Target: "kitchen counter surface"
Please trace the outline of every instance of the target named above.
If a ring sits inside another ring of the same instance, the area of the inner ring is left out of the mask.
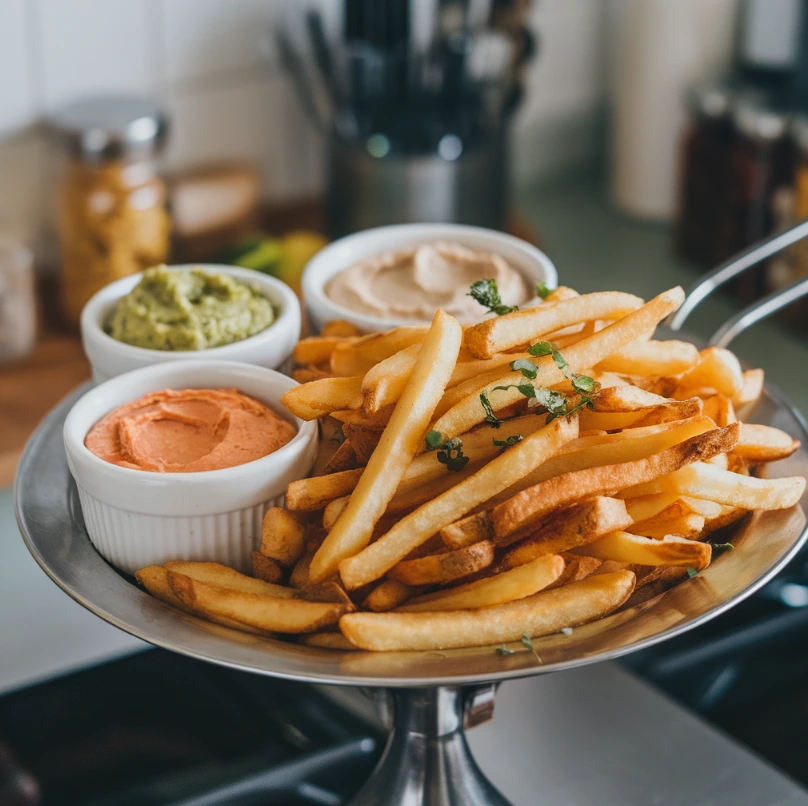
[[[566,791],[565,803],[678,804],[808,804],[808,795],[743,749],[639,681],[609,664],[568,674],[508,684],[499,696],[498,719],[471,734],[471,742],[484,769],[521,806],[541,801],[554,802]],[[609,288],[629,291],[649,297],[674,284],[691,285],[700,271],[672,257],[666,227],[634,222],[615,213],[605,201],[600,183],[584,178],[520,193],[519,205],[539,231],[542,245],[556,264],[561,282],[583,292]],[[99,620],[67,597],[44,575],[24,548],[14,520],[11,490],[1,490],[0,503],[0,693],[142,649],[146,645]],[[774,324],[763,323],[739,340],[733,347],[749,364],[765,366],[769,380],[782,388],[803,411],[808,411],[808,387],[800,372],[808,356],[807,344]],[[730,300],[711,300],[694,316],[692,331],[706,337],[737,308]],[[725,799],[730,786],[736,794],[731,802]]]

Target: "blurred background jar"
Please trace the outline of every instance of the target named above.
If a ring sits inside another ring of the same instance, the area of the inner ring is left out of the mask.
[[[0,231],[0,363],[10,362],[23,358],[33,347],[36,334],[36,305],[33,256],[31,252],[17,236]]]
[[[63,315],[68,325],[76,326],[83,306],[94,293],[112,281],[166,261],[169,249],[171,226],[166,204],[167,196],[166,186],[159,172],[158,161],[167,133],[167,119],[157,104],[147,99],[130,96],[97,96],[66,105],[55,117],[53,123],[64,146],[65,163],[57,198],[57,214],[60,255],[60,296]]]

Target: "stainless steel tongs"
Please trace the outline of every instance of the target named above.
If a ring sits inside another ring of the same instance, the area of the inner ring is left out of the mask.
[[[808,235],[808,218],[793,227],[761,241],[705,275],[689,289],[684,304],[668,319],[668,326],[675,331],[680,330],[689,316],[698,305],[720,286],[762,261],[792,245]],[[725,347],[752,325],[808,294],[808,276],[784,288],[774,292],[745,308],[726,321],[709,339],[708,344]]]

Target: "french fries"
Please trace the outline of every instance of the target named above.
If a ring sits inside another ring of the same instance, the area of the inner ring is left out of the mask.
[[[604,617],[624,603],[633,592],[635,576],[630,570],[591,577],[501,605],[474,610],[459,610],[446,612],[402,613],[353,613],[340,618],[340,629],[352,643],[362,649],[375,651],[440,650],[463,647],[491,645],[521,640],[522,636],[537,637]]]
[[[420,446],[427,425],[453,371],[463,334],[456,320],[439,310],[436,314],[429,332],[424,338],[418,358],[393,414],[348,503],[312,560],[309,573],[313,582],[325,579],[336,570],[341,561],[353,557],[367,545],[376,523],[383,514],[409,464]]]
[[[197,618],[276,640],[293,640],[319,651],[411,651],[483,646],[542,636],[646,602],[716,561],[708,537],[752,512],[794,507],[805,493],[805,478],[760,478],[759,471],[797,451],[799,443],[780,429],[743,422],[763,393],[763,371],[745,370],[729,350],[654,339],[655,326],[683,301],[682,289],[672,289],[645,303],[634,295],[612,292],[583,295],[562,286],[533,308],[508,313],[465,327],[439,310],[432,323],[363,336],[347,321],[328,324],[320,337],[302,340],[295,352],[301,385],[286,392],[283,403],[300,418],[320,420],[323,440],[312,477],[288,484],[285,506],[268,509],[250,577],[215,563],[172,562],[140,570],[137,580],[158,599]]]

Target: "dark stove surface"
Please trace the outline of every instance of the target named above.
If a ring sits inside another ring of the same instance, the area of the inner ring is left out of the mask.
[[[0,781],[5,767],[6,787],[0,782],[0,806],[40,803],[44,806],[200,806],[204,804],[340,804],[361,785],[375,762],[378,737],[365,725],[308,686],[233,671],[154,649],[0,698]]]

